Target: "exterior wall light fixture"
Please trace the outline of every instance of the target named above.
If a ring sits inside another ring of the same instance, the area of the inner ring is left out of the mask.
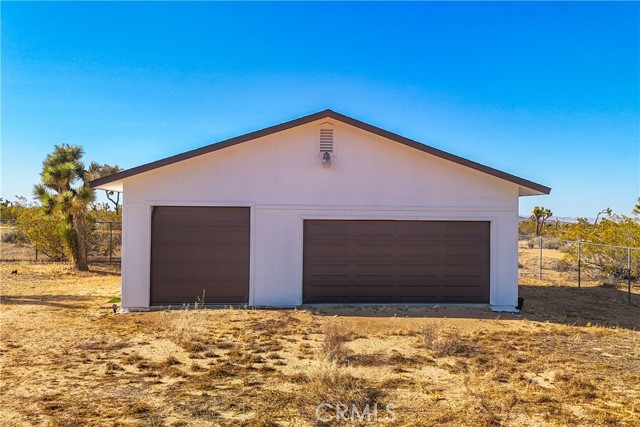
[[[331,157],[329,152],[324,152],[322,158],[322,166],[326,168],[331,166]]]

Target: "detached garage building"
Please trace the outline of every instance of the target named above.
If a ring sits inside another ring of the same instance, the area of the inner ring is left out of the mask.
[[[194,302],[203,295],[206,303],[288,306],[321,303],[466,303],[489,304],[495,310],[514,311],[517,303],[517,232],[519,196],[549,194],[549,188],[439,150],[329,110],[324,111],[131,169],[91,182],[94,188],[124,192],[122,279],[122,306],[128,309],[146,310],[153,306],[177,305]]]

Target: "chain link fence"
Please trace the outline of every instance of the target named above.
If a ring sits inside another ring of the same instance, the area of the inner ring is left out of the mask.
[[[1,239],[0,254],[0,261],[5,262],[25,261],[40,262],[55,262],[60,260],[50,256],[47,252],[30,241],[20,231],[14,222],[3,220],[0,224],[0,235]],[[88,249],[89,262],[106,262],[119,263],[121,255],[122,229],[122,222],[97,221],[92,223],[91,222]]]
[[[640,275],[640,248],[608,245],[579,241],[570,241],[552,238],[519,235],[518,264],[520,278],[537,280],[553,286],[587,286],[626,287],[630,302],[633,294],[640,294],[638,283]],[[0,250],[0,260],[4,262],[20,261],[47,262],[57,261],[24,237],[13,222],[3,220],[0,224],[1,245]],[[89,262],[120,262],[122,237],[122,224],[118,222],[99,221],[92,223],[89,241]]]
[[[555,286],[575,286],[579,288],[585,286],[626,287],[629,303],[634,293],[638,293],[638,279],[640,275],[640,248],[610,245],[581,241],[571,241],[545,237],[536,237],[519,235],[519,276],[523,278],[536,279]]]

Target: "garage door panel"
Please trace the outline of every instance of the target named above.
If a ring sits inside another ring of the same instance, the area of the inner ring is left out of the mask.
[[[448,242],[440,246],[442,251],[442,255],[451,255],[458,256],[462,255],[470,257],[479,258],[485,258],[489,256],[488,252],[485,252],[486,248],[485,242],[480,241],[476,243],[474,242],[467,242],[456,244],[452,242]]]
[[[151,304],[178,303],[194,303],[194,291],[199,297],[205,289],[205,303],[248,303],[249,285],[249,239],[250,209],[234,207],[172,207],[154,207],[152,222],[151,299]]]
[[[483,260],[464,259],[449,257],[451,258],[442,258],[441,263],[442,267],[447,271],[454,271],[470,267],[480,274],[484,271],[480,268],[485,264]]]
[[[212,296],[206,290],[216,287],[215,299],[216,303],[237,303],[239,300],[248,298],[243,283],[229,284],[225,287],[221,287],[219,283],[214,282],[192,283],[159,282],[158,284],[163,290],[161,294],[152,295],[153,299],[162,299],[163,303],[183,304],[184,303],[193,303],[202,299],[204,289],[204,298],[205,302],[209,302]]]
[[[395,253],[399,258],[403,259],[408,257],[413,256],[413,258],[425,258],[423,257],[435,258],[439,257],[441,252],[442,246],[436,243],[423,244],[413,243],[408,243],[400,246],[396,245]]]
[[[344,237],[349,235],[350,225],[344,223],[331,221],[327,222],[319,223],[313,230],[309,230],[307,237],[310,239],[317,237],[322,240],[325,240],[326,238],[339,237]]]
[[[443,225],[443,237],[450,238],[463,238],[467,240],[470,239],[478,239],[482,240],[487,234],[489,227],[489,222],[450,222]]]
[[[412,265],[421,266],[421,265],[428,266],[440,265],[441,258],[435,254],[427,253],[421,256],[415,253],[409,254],[402,253],[395,257],[395,264],[401,266],[408,266]]]
[[[316,278],[320,276],[337,276],[348,277],[351,272],[351,266],[348,264],[333,265],[329,264],[316,264],[308,269],[308,277],[312,278]]]
[[[362,265],[379,265],[392,266],[396,264],[394,257],[391,255],[380,254],[376,253],[375,255],[354,255],[347,259],[347,262],[355,266]]]
[[[167,263],[161,267],[155,267],[153,270],[159,279],[158,282],[171,281],[182,281],[186,282],[193,281],[203,282],[206,281],[216,281],[220,282],[229,281],[234,281],[240,279],[246,279],[248,275],[237,273],[243,270],[244,263],[221,264],[198,264],[194,263],[188,264],[177,264]]]
[[[184,244],[186,242],[193,246],[206,245],[214,245],[227,246],[235,244],[240,239],[246,239],[248,236],[248,229],[235,226],[227,228],[218,226],[181,226],[171,225],[169,226],[162,226],[156,232],[155,237],[157,242],[168,245]]]
[[[389,244],[385,244],[378,241],[365,242],[355,241],[352,246],[350,253],[354,256],[379,256],[390,257],[394,255],[393,251]],[[344,245],[348,247],[349,243],[348,240]]]
[[[159,253],[155,259],[160,263],[198,264],[205,263],[220,265],[225,265],[248,257],[248,251],[241,249],[236,249],[230,248],[227,250],[222,250],[217,246],[201,246],[197,253],[193,253],[191,245],[185,246],[177,246],[170,251]]]
[[[331,297],[340,298],[350,298],[357,297],[361,298],[372,297],[384,297],[388,299],[393,298],[394,291],[392,287],[386,286],[373,286],[365,288],[351,287],[333,287]],[[322,288],[318,288],[310,291],[315,293],[316,297],[328,297]]]
[[[352,275],[348,277],[353,284],[354,288],[361,288],[381,286],[389,286],[394,277],[393,275],[372,275],[363,274],[359,275]]]
[[[349,254],[348,248],[344,245],[337,246],[335,245],[317,245],[310,249],[306,256],[313,257],[333,257],[335,258],[348,256]]]
[[[308,220],[304,222],[303,301],[307,303],[340,302],[489,302],[489,235],[490,227],[488,222],[432,221],[392,221]],[[326,253],[333,248],[340,251],[340,256],[332,257]],[[317,257],[318,248],[328,256]],[[323,236],[324,231],[333,232],[331,236]]]
[[[381,276],[385,276],[394,277],[394,264],[384,264],[370,263],[368,264],[355,264],[351,266],[351,271],[353,275],[357,277]]]
[[[418,222],[410,221],[406,222],[402,221],[395,225],[396,234],[398,237],[407,238],[411,240],[430,240],[435,239],[442,235],[442,223],[436,222]]]
[[[476,265],[443,265],[443,277],[454,277],[458,276],[482,278],[485,274],[482,264]]]
[[[404,264],[398,264],[399,270],[396,274],[397,277],[425,277],[436,278],[442,276],[442,270],[441,266],[437,265],[426,265]]]
[[[246,225],[249,221],[250,212],[248,208],[240,207],[196,207],[174,206],[163,206],[158,209],[154,209],[154,224],[159,225],[209,225],[213,222],[222,225]]]
[[[439,290],[437,286],[424,286],[426,285],[419,286],[416,285],[412,286],[404,286],[396,287],[394,295],[398,298],[403,298],[414,296],[421,296],[431,298],[437,298],[439,294]]]
[[[352,226],[350,236],[364,239],[372,237],[383,238],[393,237],[394,233],[393,225],[387,222],[379,221],[360,221],[356,222],[351,222]]]

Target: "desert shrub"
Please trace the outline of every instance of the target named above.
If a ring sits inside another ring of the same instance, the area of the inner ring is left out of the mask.
[[[121,247],[122,239],[121,224],[116,217],[116,221],[111,221],[111,229],[108,222],[98,222],[104,220],[100,217],[93,216],[94,212],[93,210],[88,217],[88,239],[89,253],[95,255],[108,256],[109,252],[114,253]]]
[[[54,260],[61,261],[66,259],[67,255],[65,241],[65,222],[60,215],[45,215],[43,207],[32,206],[30,207],[24,207],[17,211],[17,219],[16,224],[19,231],[21,233],[44,254]]]
[[[429,321],[420,329],[419,338],[420,347],[428,349],[437,357],[466,354],[468,351],[468,346],[456,330],[450,329],[445,331],[438,322],[433,321]]]
[[[564,272],[573,271],[577,270],[577,264],[572,264],[570,260],[564,258],[556,262],[555,269],[555,270],[559,272]]]
[[[171,318],[168,326],[170,339],[187,351],[192,352],[199,352],[206,349],[208,330],[204,317],[195,312],[185,310],[179,312],[171,313]]]
[[[601,276],[612,276],[616,278],[622,278],[627,276],[626,270],[627,266],[627,247],[640,248],[640,219],[608,213],[599,223],[593,224],[583,218],[579,219],[577,223],[565,225],[557,234],[560,239],[574,241],[582,240],[581,249],[582,267],[599,272]],[[565,254],[565,259],[569,264],[577,265],[578,255],[578,245],[572,244],[561,248]],[[637,277],[640,273],[640,251],[635,250],[631,252],[632,260],[632,277]]]
[[[321,356],[324,360],[340,364],[345,362],[349,356],[349,352],[345,344],[351,339],[351,335],[350,331],[345,331],[344,328],[337,324],[330,324],[325,325],[324,338],[320,351]]]
[[[27,203],[25,197],[18,197],[18,200],[14,202],[0,198],[0,219],[4,221],[15,221],[17,218],[17,214],[18,210],[22,209],[22,205]]]
[[[543,238],[543,243],[542,245],[543,249],[547,249],[558,250],[563,246],[563,242],[561,240],[552,238],[551,239],[547,238]]]
[[[361,410],[368,406],[372,411],[374,406],[385,407],[381,400],[385,395],[382,390],[366,380],[355,375],[353,368],[339,365],[333,362],[319,361],[307,370],[300,392],[296,394],[301,413],[306,414],[318,425],[337,425],[333,424],[318,423],[315,409],[320,403],[341,404],[348,404],[350,408],[354,407]],[[358,424],[356,419],[348,425],[365,425],[368,418],[364,417],[365,423]],[[335,416],[335,408],[332,412]]]
[[[110,361],[106,363],[106,372],[109,373],[110,373],[118,371],[122,371],[124,369],[119,365],[111,361]]]
[[[13,244],[23,244],[28,243],[28,240],[24,234],[17,230],[10,230],[2,233],[2,243]]]
[[[528,236],[534,235],[535,233],[535,223],[533,222],[528,218],[526,219],[520,219],[519,223],[518,224],[518,234]]]

